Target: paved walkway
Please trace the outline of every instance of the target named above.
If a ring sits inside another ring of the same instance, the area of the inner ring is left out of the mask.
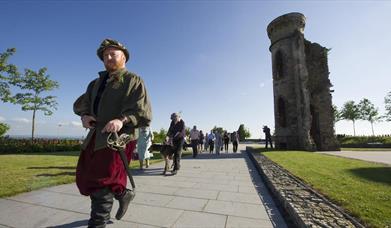
[[[219,156],[203,153],[197,159],[183,158],[180,172],[174,176],[161,176],[163,163],[153,164],[148,170],[135,172],[135,180],[137,187],[137,194],[127,213],[121,221],[113,220],[107,227],[225,227],[259,227],[263,228],[274,227],[286,227],[285,223],[275,206],[253,165],[245,153],[241,150],[241,153],[223,153]],[[68,227],[85,227],[89,218],[90,204],[90,199],[79,194],[75,184],[69,184],[39,190],[7,198],[0,199],[0,227]],[[115,202],[112,213],[114,217],[119,204]],[[246,145],[241,145],[239,149],[243,150]]]
[[[391,165],[391,151],[337,151],[333,152],[320,152],[318,153],[328,154],[332,155],[345,157],[374,162],[386,164]]]

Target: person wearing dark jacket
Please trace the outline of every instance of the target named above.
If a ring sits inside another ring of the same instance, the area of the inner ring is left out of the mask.
[[[266,127],[268,126],[263,126],[263,131],[265,134],[265,148],[268,148],[268,143],[270,143],[270,146],[272,150],[273,148],[272,139],[271,137],[270,128]]]
[[[177,174],[178,170],[180,170],[180,163],[183,145],[184,145],[185,133],[185,124],[183,120],[181,118],[179,113],[172,113],[171,116],[171,121],[169,129],[167,133],[166,140],[166,142],[172,142],[173,147],[174,151],[173,159],[174,167],[172,171],[173,175]]]
[[[223,138],[224,144],[224,148],[226,153],[228,153],[229,141],[230,141],[229,138],[227,131],[225,131]]]

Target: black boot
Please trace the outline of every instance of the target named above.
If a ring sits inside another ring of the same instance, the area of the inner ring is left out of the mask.
[[[90,195],[91,201],[91,212],[90,216],[91,216],[88,222],[88,227],[95,228],[102,228],[106,227],[106,223],[110,220],[110,213],[112,208],[114,195],[109,189],[105,188],[103,189],[95,192]]]
[[[116,217],[117,220],[120,220],[125,214],[128,208],[130,201],[132,201],[135,196],[135,192],[129,189],[125,189],[123,193],[118,195],[115,195],[115,200],[116,198],[119,202],[119,207],[115,217]]]

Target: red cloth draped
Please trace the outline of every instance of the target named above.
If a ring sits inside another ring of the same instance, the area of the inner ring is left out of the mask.
[[[81,194],[87,196],[96,191],[106,187],[110,188],[113,193],[120,194],[126,189],[127,181],[127,174],[119,154],[118,152],[109,148],[106,148],[95,151],[94,152],[95,134],[90,141],[86,149],[81,151],[77,165],[76,176],[76,183]],[[129,163],[131,160],[133,151],[134,151],[137,141],[131,141],[126,145],[125,153]]]

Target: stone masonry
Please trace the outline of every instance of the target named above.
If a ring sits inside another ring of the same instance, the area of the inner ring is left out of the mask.
[[[334,130],[332,106],[332,99],[330,88],[332,85],[329,78],[327,55],[328,49],[323,47],[316,43],[312,43],[304,38],[305,16],[299,13],[290,13],[281,16],[272,21],[267,28],[268,35],[271,41],[270,50],[272,54],[275,125],[275,143],[277,148],[282,149],[317,150],[340,150],[334,134]]]

